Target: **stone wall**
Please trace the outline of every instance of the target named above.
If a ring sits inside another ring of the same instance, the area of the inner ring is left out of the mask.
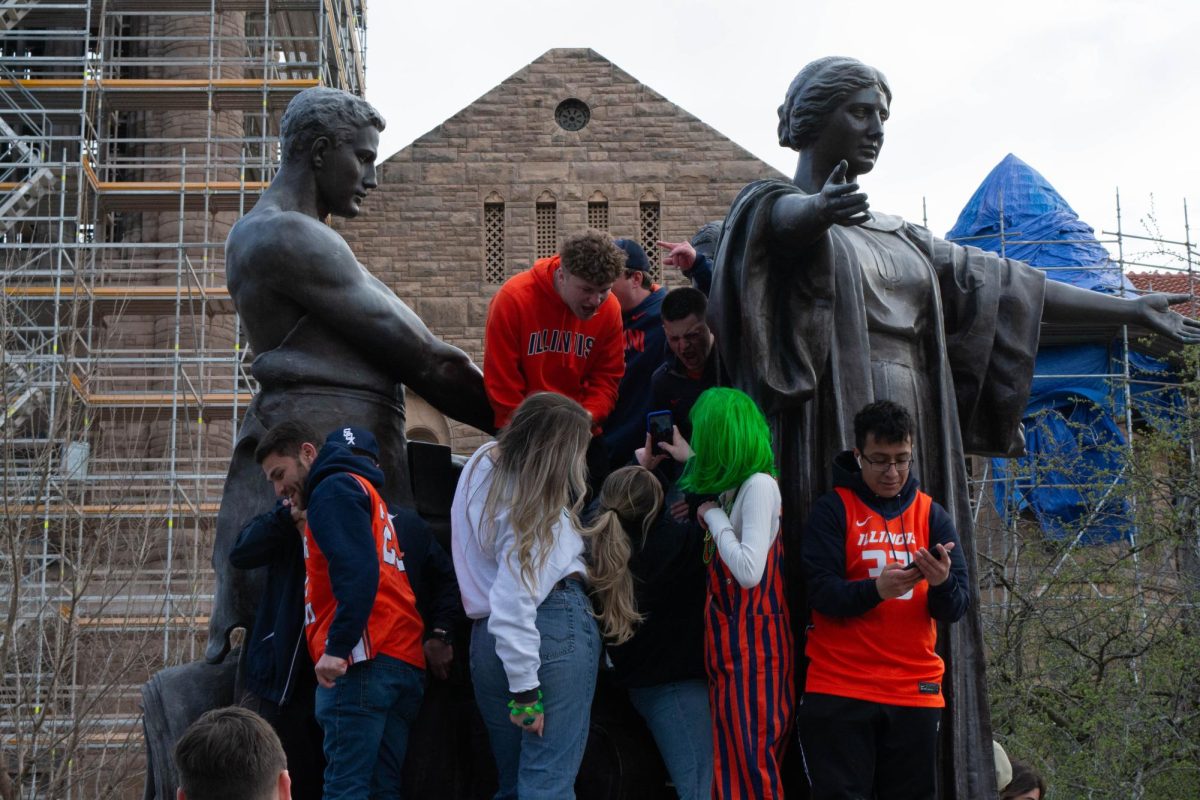
[[[689,238],[703,223],[723,217],[736,194],[749,181],[781,174],[590,49],[558,49],[549,51],[380,166],[380,188],[367,199],[360,217],[335,223],[361,261],[412,307],[437,335],[467,351],[480,364],[488,302],[499,286],[484,280],[484,203],[504,201],[504,265],[509,276],[531,265],[535,250],[535,210],[539,197],[553,196],[557,203],[557,239],[586,228],[589,199],[602,196],[608,201],[609,229],[612,235],[639,238],[639,202],[649,199],[660,203],[660,235],[669,241]],[[556,123],[555,108],[568,97],[583,101],[590,109],[590,122],[579,131],[567,131]],[[473,447],[482,437],[455,423],[452,427],[455,448]],[[669,269],[663,277],[668,285],[681,282],[678,273]]]

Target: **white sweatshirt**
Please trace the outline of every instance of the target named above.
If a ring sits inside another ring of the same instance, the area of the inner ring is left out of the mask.
[[[755,588],[761,582],[770,549],[780,529],[781,495],[776,480],[768,474],[757,473],[749,477],[738,489],[728,516],[721,506],[711,509],[704,514],[704,520],[712,534],[721,558],[743,589]],[[721,495],[722,505],[726,505],[733,494],[732,490]]]
[[[465,611],[470,619],[488,618],[488,631],[496,638],[496,650],[506,672],[511,692],[522,692],[538,686],[540,635],[536,627],[537,609],[558,581],[573,573],[586,574],[583,541],[564,508],[556,525],[554,547],[534,577],[532,592],[522,580],[516,555],[514,533],[509,523],[509,510],[503,507],[488,525],[484,525],[484,507],[494,473],[494,461],[488,454],[496,445],[492,442],[481,447],[466,464],[456,490],[451,513],[453,559]]]

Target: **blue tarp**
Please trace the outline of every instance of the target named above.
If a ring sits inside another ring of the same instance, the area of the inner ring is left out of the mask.
[[[1005,517],[1031,509],[1048,537],[1073,539],[1082,525],[1084,542],[1109,542],[1129,537],[1128,510],[1119,488],[1123,483],[1124,437],[1114,420],[1125,414],[1124,384],[1109,376],[1123,376],[1124,361],[1119,343],[1040,348],[1025,422],[1028,455],[1015,461],[992,459],[996,510]],[[1046,270],[1050,278],[1092,290],[1115,294],[1132,287],[1094,234],[1043,176],[1010,153],[991,171],[968,202],[946,238],[996,252]],[[1135,408],[1153,424],[1162,421],[1183,403],[1179,391],[1159,384],[1177,380],[1165,362],[1130,351],[1131,398]]]
[[[1004,233],[1004,255],[1047,270],[1049,277],[1084,288],[1113,293],[1132,288],[1102,245],[1096,239],[1093,229],[1078,218],[1077,214],[1042,175],[1013,154],[1008,154],[987,176],[967,203],[946,238],[994,252],[1001,253],[1001,229]]]

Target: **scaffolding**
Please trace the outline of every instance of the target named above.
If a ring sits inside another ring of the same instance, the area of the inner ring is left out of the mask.
[[[1186,293],[1193,299],[1174,308],[1187,316],[1200,317],[1196,288],[1200,288],[1200,253],[1191,237],[1187,201],[1182,202],[1183,239],[1167,239],[1156,230],[1147,235],[1130,233],[1125,226],[1119,188],[1115,193],[1115,231],[1100,231],[1103,238],[1079,240],[1059,239],[1041,241],[1026,238],[1020,230],[1005,230],[1004,197],[1000,197],[997,222],[998,233],[954,240],[970,246],[974,239],[999,239],[999,254],[1004,257],[1009,246],[1099,244],[1114,248],[1117,254],[1105,265],[1039,267],[1053,279],[1053,272],[1086,270],[1108,274],[1119,287],[1118,296],[1129,298],[1151,291]],[[1035,370],[1034,379],[1063,380],[1083,379],[1107,381],[1112,399],[1111,407],[1122,409],[1121,427],[1126,437],[1126,447],[1131,449],[1140,420],[1131,397],[1138,388],[1162,388],[1178,385],[1178,381],[1136,377],[1129,357],[1134,351],[1178,361],[1179,347],[1159,338],[1145,339],[1148,332],[1100,322],[1090,327],[1043,325],[1040,346],[1071,345],[1083,343],[1117,343],[1117,357],[1109,371],[1075,375]],[[1008,514],[1002,519],[992,519],[991,526],[1004,528],[1005,535],[991,538],[984,558],[994,567],[1019,563],[1020,537],[1016,535],[1018,517]],[[971,481],[971,506],[976,523],[985,517],[997,482],[1013,482],[1012,474],[1000,478],[992,474],[988,461],[977,459]],[[1087,488],[1102,504],[1122,476],[1110,476],[1100,485],[1039,483],[1039,488]],[[1056,573],[1086,539],[1085,525],[1058,557]],[[995,600],[1001,607],[1008,602],[1001,580]],[[1197,466],[1195,448],[1188,444],[1189,462],[1194,473]],[[1128,547],[1137,550],[1136,528],[1131,529]],[[1125,278],[1134,284],[1131,291]]]
[[[277,169],[279,116],[296,92],[320,84],[365,93],[366,0],[1,0],[0,5],[0,316],[2,396],[0,470],[0,648],[0,769],[29,797],[129,796],[141,783],[139,686],[158,669],[200,657],[212,598],[211,544],[216,511],[239,419],[255,388],[247,370],[246,347],[225,282],[222,248],[227,230],[256,200]]]
[[[1183,797],[1195,783],[1193,699],[1200,683],[1194,632],[1200,606],[1200,464],[1197,460],[1200,417],[1195,391],[1200,378],[1193,353],[1148,332],[1099,322],[1087,329],[1043,326],[1041,345],[1107,344],[1111,349],[1107,368],[1083,375],[1037,370],[1034,378],[1065,382],[1102,381],[1123,440],[1088,440],[1088,426],[1073,428],[1083,450],[1106,451],[1120,467],[1097,473],[1066,449],[1031,460],[1021,475],[1036,489],[1077,491],[1083,514],[1051,538],[1032,514],[998,513],[992,501],[999,481],[1013,497],[1014,466],[998,476],[987,459],[972,458],[970,486],[981,604],[989,666],[988,679],[995,738],[1012,754],[1033,764],[1059,790],[1078,797]],[[1102,230],[1099,241],[1111,252],[1110,269],[1123,294],[1157,291],[1192,295],[1191,301],[1173,307],[1192,318],[1200,317],[1196,296],[1200,256],[1190,231],[1187,203],[1183,202],[1182,237],[1164,237],[1151,219],[1145,233],[1131,233],[1116,192],[1116,231]],[[1133,397],[1141,390],[1178,390],[1168,411],[1140,414]],[[1138,353],[1171,362],[1172,377],[1137,372],[1132,361]],[[1015,244],[1035,244],[1016,230],[1004,231],[1001,199],[1000,252]],[[1115,522],[1122,539],[1096,542],[1092,531]]]

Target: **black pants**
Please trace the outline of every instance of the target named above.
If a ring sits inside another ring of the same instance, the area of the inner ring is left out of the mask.
[[[936,795],[936,757],[938,733],[942,709],[887,705],[829,695],[806,693],[799,708],[799,734],[805,767],[811,787],[811,800],[933,800]]]

